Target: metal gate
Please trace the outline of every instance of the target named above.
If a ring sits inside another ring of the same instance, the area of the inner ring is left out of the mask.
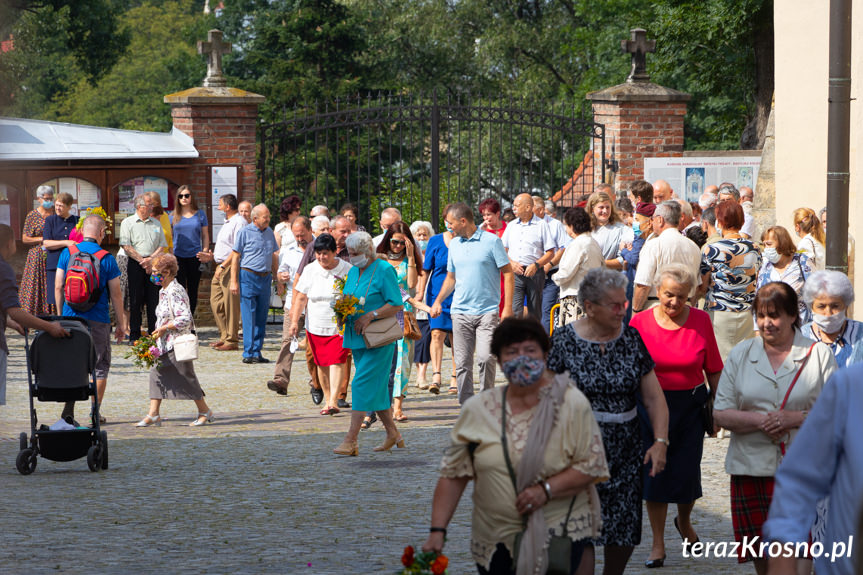
[[[506,102],[460,97],[439,100],[435,94],[428,96],[381,94],[338,100],[328,104],[287,109],[261,123],[259,134],[259,177],[263,200],[276,210],[282,198],[293,193],[302,198],[305,212],[318,203],[337,211],[346,201],[357,205],[363,224],[375,226],[383,207],[399,207],[405,221],[429,220],[438,230],[442,205],[461,200],[473,206],[486,197],[495,197],[507,208],[517,194],[525,192],[550,198],[564,188],[576,196],[590,194],[595,183],[605,179],[605,127],[583,118],[584,108],[576,109],[575,104],[536,104],[511,100]],[[593,154],[590,172],[579,169],[590,150]],[[582,175],[573,190],[573,179],[578,172]]]

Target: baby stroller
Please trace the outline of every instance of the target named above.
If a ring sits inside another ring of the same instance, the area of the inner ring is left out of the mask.
[[[96,359],[94,346],[86,319],[71,317],[51,317],[46,319],[59,322],[69,334],[70,338],[55,338],[44,332],[36,332],[31,346],[27,335],[25,337],[31,429],[29,441],[26,433],[19,434],[20,450],[16,459],[17,470],[25,476],[35,471],[38,455],[53,461],[72,461],[86,456],[89,469],[94,472],[108,468],[108,452],[107,433],[100,430],[98,404],[93,402],[92,427],[79,427],[76,423],[73,429],[50,430],[48,426],[39,426],[33,398],[41,402],[87,401],[91,397],[96,397],[95,363]]]

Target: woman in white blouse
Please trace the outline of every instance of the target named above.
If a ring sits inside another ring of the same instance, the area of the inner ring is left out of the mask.
[[[798,208],[793,214],[794,230],[800,239],[796,250],[806,254],[810,265],[816,271],[825,269],[826,261],[825,233],[817,214],[811,208]]]
[[[343,378],[349,351],[342,346],[343,341],[332,306],[339,292],[335,285],[337,278],[344,279],[352,265],[336,257],[337,245],[332,235],[325,233],[318,236],[314,242],[315,261],[306,266],[293,291],[289,337],[295,337],[299,329],[299,318],[305,309],[307,340],[315,360],[319,381],[324,392],[327,403],[325,408],[320,411],[321,415],[334,415],[339,413],[338,403],[339,385]]]
[[[622,265],[617,259],[622,244],[630,244],[634,238],[634,233],[631,227],[625,225],[622,221],[614,206],[614,202],[608,192],[598,191],[592,194],[588,200],[586,210],[591,219],[593,237],[599,245],[607,266],[611,269],[622,270]]]
[[[160,406],[163,399],[181,399],[194,401],[198,411],[197,417],[189,426],[201,426],[213,420],[213,414],[204,398],[204,393],[196,376],[193,361],[177,361],[174,354],[174,339],[179,335],[189,333],[192,326],[192,314],[187,293],[177,280],[178,264],[176,257],[171,254],[162,254],[153,263],[150,280],[161,287],[158,304],[155,311],[156,317],[156,328],[151,335],[156,341],[161,354],[158,362],[150,371],[149,381],[150,403],[149,413],[135,427],[161,426]]]
[[[565,251],[559,264],[559,269],[552,279],[560,288],[560,303],[559,326],[565,325],[580,318],[584,314],[577,302],[578,287],[588,270],[605,265],[600,247],[590,234],[591,228],[591,219],[583,208],[575,207],[568,209],[564,216],[564,222],[568,233],[573,239]]]

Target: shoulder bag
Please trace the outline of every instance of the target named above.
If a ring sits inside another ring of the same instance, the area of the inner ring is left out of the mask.
[[[404,338],[416,341],[422,339],[422,333],[420,329],[414,312],[406,311],[404,313],[404,325],[403,334]]]
[[[403,337],[403,329],[394,315],[384,318],[373,321],[367,326],[363,333],[364,342],[367,348],[371,349],[385,346],[397,341]],[[377,260],[371,264],[375,266],[368,284],[366,292],[362,299],[365,299],[367,295],[374,277],[378,264]]]
[[[817,341],[812,343],[808,351],[787,390],[781,405],[780,404],[779,411],[783,410],[796,383],[806,365],[814,347],[818,343]],[[779,443],[781,454],[784,457],[786,450],[784,441]]]
[[[571,560],[572,541],[568,536],[568,522],[577,496],[573,496],[564,522],[563,535],[551,535],[547,548],[548,560],[546,575],[570,575],[572,571]],[[501,422],[501,443],[508,472],[516,494],[518,494],[516,476],[510,459],[506,434],[506,393],[509,386],[505,386],[503,390]],[[512,556],[514,567],[518,562],[518,556],[524,531],[516,535]],[[523,517],[523,527],[526,522]]]
[[[194,320],[192,316],[191,323],[191,331],[187,333],[175,336],[173,340],[173,349],[176,361],[190,361],[198,359],[198,339],[194,327]],[[176,317],[171,303],[170,305],[172,316]]]

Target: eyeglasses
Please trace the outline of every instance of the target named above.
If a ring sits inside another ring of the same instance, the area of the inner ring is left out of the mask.
[[[629,307],[630,303],[628,300],[623,302],[599,303],[591,302],[599,306],[607,308],[616,313],[627,310]]]
[[[189,198],[191,197],[191,194],[180,194],[176,197],[178,197],[178,199]]]
[[[403,240],[391,239],[390,242],[394,245],[404,245],[407,243]]]

